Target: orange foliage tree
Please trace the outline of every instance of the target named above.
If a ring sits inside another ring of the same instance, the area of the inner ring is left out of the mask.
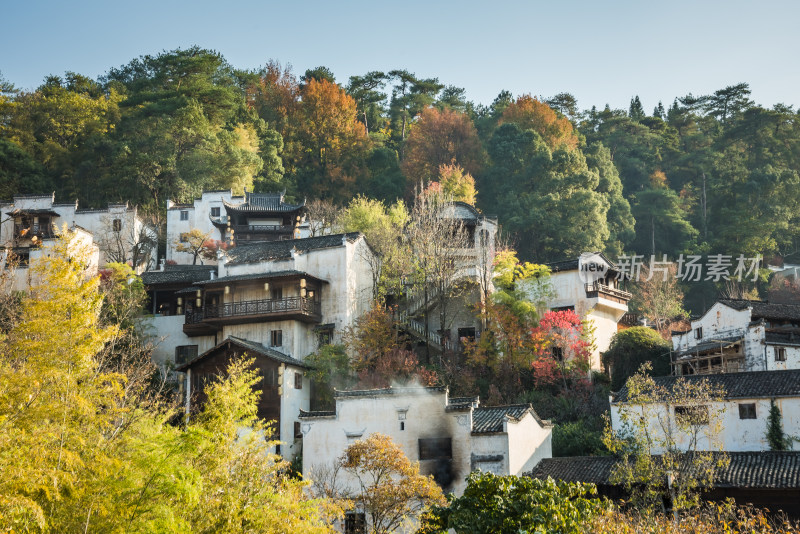
[[[473,175],[479,171],[485,159],[485,155],[476,129],[469,117],[447,108],[440,110],[433,108],[427,108],[421,114],[417,122],[413,124],[406,141],[402,169],[406,176],[414,183],[421,181],[426,183],[437,177],[441,165],[458,164],[468,173]]]
[[[361,170],[368,141],[364,125],[357,121],[357,106],[355,100],[336,84],[326,80],[311,79],[303,86],[302,95],[301,120],[298,135],[303,147],[303,156],[299,164],[303,167],[299,175],[301,189],[313,190],[321,197],[344,201],[355,195],[355,181]]]
[[[548,105],[529,95],[523,95],[505,109],[502,116],[501,123],[515,123],[523,129],[530,129],[536,131],[551,150],[562,147],[572,150],[577,149],[579,142],[578,137],[571,123],[565,117],[561,117]]]

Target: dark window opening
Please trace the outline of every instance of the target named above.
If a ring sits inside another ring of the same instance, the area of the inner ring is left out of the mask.
[[[114,232],[120,232],[122,229],[122,223],[121,219],[114,219],[112,222],[112,227]]]
[[[298,372],[296,372],[294,376],[295,380],[295,384],[294,385],[295,389],[302,389],[303,378],[303,374]]]
[[[476,337],[476,331],[475,327],[466,327],[458,329],[458,339],[465,339],[470,341],[474,341]]]
[[[405,430],[405,423],[401,421],[400,424],[400,430],[403,431]]]
[[[297,438],[302,438],[301,423],[296,421],[294,423],[294,437]]]
[[[783,347],[775,347],[775,361],[782,362],[786,361],[786,349]]]
[[[679,423],[692,425],[706,425],[709,421],[708,407],[703,405],[701,406],[675,406],[675,416]]]
[[[282,345],[282,330],[274,330],[272,331],[271,332],[271,346],[274,347],[281,347]]]
[[[211,216],[214,217],[219,217],[220,215],[220,207],[212,207],[210,210]]]
[[[739,415],[740,419],[757,419],[756,411],[756,407],[755,403],[742,403],[738,405],[739,411]]]
[[[320,346],[324,345],[331,344],[333,340],[333,329],[326,329],[318,331],[318,341]]]
[[[182,346],[177,346],[175,349],[175,365],[181,365],[189,362],[196,358],[198,354],[198,345],[186,345]]]
[[[364,513],[348,512],[345,514],[344,529],[344,534],[366,534],[367,531],[366,526],[366,517]]]
[[[181,210],[180,213],[180,220],[183,221],[188,221],[189,218],[187,210]]]
[[[419,460],[445,459],[452,459],[452,442],[451,438],[429,438],[427,439],[419,439],[418,443],[419,449]]]
[[[272,300],[281,300],[282,298],[282,288],[280,287],[276,287],[278,288],[273,288],[271,291]]]
[[[695,338],[698,339],[702,339],[703,337],[703,328],[701,327],[699,327],[695,329]]]

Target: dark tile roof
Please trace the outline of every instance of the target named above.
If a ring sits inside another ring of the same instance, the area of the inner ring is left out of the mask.
[[[726,452],[730,460],[729,466],[717,474],[714,486],[720,488],[800,488],[800,451],[754,451],[750,452]],[[612,485],[611,479],[613,468],[618,459],[611,456],[599,456],[597,457],[572,457],[550,458],[541,460],[527,476],[544,479],[548,477],[569,482],[588,482],[600,485]]]
[[[574,270],[578,270],[579,258],[564,260],[546,263],[544,265],[548,266],[553,273],[558,272]],[[594,252],[606,261],[610,265],[611,269],[616,271],[619,267],[616,264],[601,252]]]
[[[790,304],[772,303],[765,301],[738,299],[720,299],[719,302],[727,306],[740,311],[745,310],[749,307],[752,307],[751,319],[755,320],[759,319],[772,320],[800,321],[800,304]]]
[[[671,389],[678,380],[696,381],[707,380],[711,385],[724,388],[726,393],[725,398],[758,398],[781,397],[800,397],[800,369],[793,370],[767,371],[729,373],[701,375],[688,375],[679,377],[673,376],[657,377],[653,379],[658,386]],[[622,388],[613,402],[627,402],[627,386]]]
[[[245,201],[239,204],[235,204],[222,200],[227,210],[239,212],[290,212],[298,210],[305,206],[305,201],[300,204],[289,204],[284,202],[284,193],[259,193],[245,192]]]
[[[308,411],[301,409],[299,416],[300,419],[306,418],[329,417],[335,417],[336,415],[335,410],[329,411]]]
[[[327,281],[319,279],[303,271],[295,270],[282,270],[282,271],[258,273],[252,274],[234,275],[216,278],[211,280],[207,280],[195,283],[195,285],[202,285],[223,284],[231,282],[254,280],[267,280],[291,277],[303,277],[327,283]]]
[[[520,404],[518,405],[511,405],[487,407],[482,407],[474,409],[472,415],[472,433],[488,433],[503,432],[503,424],[507,418],[517,420],[521,418],[529,411],[539,423],[545,425],[535,412],[530,404]]]
[[[306,252],[315,250],[342,246],[344,239],[351,242],[356,240],[361,235],[358,231],[353,233],[339,234],[288,240],[250,243],[237,245],[227,251],[228,263],[232,265],[291,258],[291,252],[293,248],[298,252]]]
[[[779,344],[795,346],[800,346],[800,331],[796,330],[785,331],[775,330],[767,330],[765,333],[765,340],[767,344]]]
[[[260,343],[233,336],[229,337],[207,351],[199,355],[191,361],[176,367],[176,370],[182,372],[203,360],[217,351],[225,344],[230,343],[237,345],[247,353],[256,353],[262,355],[279,362],[301,368],[309,368],[309,366],[303,362],[273,349],[266,347]]]
[[[141,274],[142,281],[146,286],[172,284],[190,284],[210,279],[212,272],[216,271],[216,266],[206,265],[164,265],[164,271],[159,270],[147,271]]]

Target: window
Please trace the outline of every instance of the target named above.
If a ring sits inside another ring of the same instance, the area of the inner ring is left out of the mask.
[[[183,221],[188,221],[189,217],[188,210],[181,210],[180,213],[180,220]]]
[[[302,389],[303,379],[303,374],[299,372],[296,372],[294,376],[295,380],[295,384],[294,385],[295,389]]]
[[[699,327],[695,329],[695,338],[698,339],[702,339],[703,335],[703,331],[702,327]]]
[[[682,424],[695,425],[705,425],[709,423],[708,407],[704,405],[699,406],[675,406],[675,416],[678,422]]]
[[[295,420],[294,425],[294,437],[297,438],[302,438],[301,423]]]
[[[344,534],[366,534],[366,517],[364,513],[350,512],[345,513],[344,530]]]
[[[782,362],[786,361],[786,349],[783,347],[776,347],[774,348],[775,354],[775,361]]]
[[[400,423],[400,430],[403,431],[405,430],[405,423],[406,422],[402,421]]]
[[[281,347],[282,345],[282,330],[274,330],[272,331],[271,332],[271,346],[274,347]]]
[[[317,333],[319,346],[330,344],[333,342],[333,328],[322,328],[317,331]]]
[[[476,335],[476,329],[473,327],[458,328],[458,339],[466,339],[474,342]]]
[[[213,207],[210,209],[210,213],[212,217],[219,217],[220,215],[220,208],[218,207]]]
[[[444,459],[452,459],[452,447],[451,438],[429,438],[427,439],[419,439],[418,443],[419,449],[419,460]]]
[[[739,411],[739,415],[740,419],[757,419],[756,411],[756,407],[755,403],[741,403],[738,405]]]
[[[175,365],[181,365],[188,362],[193,360],[197,356],[198,352],[198,345],[186,345],[182,346],[177,346],[175,349]]]
[[[122,228],[122,223],[121,219],[113,219],[112,224],[112,228],[114,232],[120,232]]]
[[[282,298],[282,288],[280,287],[276,287],[271,290],[272,301],[273,300],[281,300]]]
[[[278,383],[278,372],[276,368],[259,368],[259,374],[265,387],[277,387]]]

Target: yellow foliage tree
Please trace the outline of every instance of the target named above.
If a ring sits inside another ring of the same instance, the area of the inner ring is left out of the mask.
[[[561,117],[548,105],[529,95],[523,95],[507,107],[503,113],[501,123],[509,122],[517,124],[521,129],[531,129],[537,132],[550,149],[554,150],[562,146],[570,150],[577,149],[579,142],[577,134],[568,119]]]

